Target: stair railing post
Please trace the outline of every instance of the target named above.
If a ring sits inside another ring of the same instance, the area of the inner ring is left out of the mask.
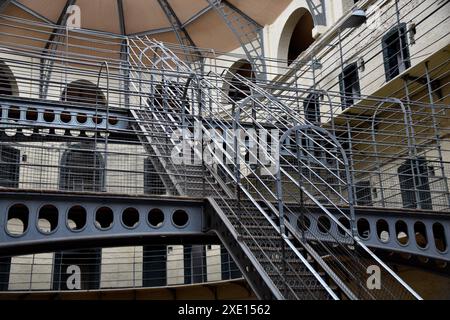
[[[298,182],[299,186],[302,186],[301,171],[302,170],[300,162],[301,153],[299,145],[301,142],[301,135],[299,130],[296,130],[295,133],[297,161],[297,167],[299,174],[299,178]],[[305,220],[305,216],[304,211],[305,213],[304,202],[304,194],[302,188],[299,188],[300,196],[300,214],[301,224],[302,228],[300,228],[301,236],[303,241],[305,241],[305,230],[304,226]]]
[[[239,128],[240,119],[241,111],[242,104],[247,100],[245,99],[240,103],[236,103],[233,101],[234,114],[233,123],[234,145],[234,162],[236,185],[237,210],[237,215],[242,215],[241,190],[240,185],[241,181],[240,172],[240,149],[241,131]],[[241,236],[244,232],[244,227],[243,223],[239,223],[237,230]]]
[[[110,72],[109,65],[107,61],[103,61],[101,64],[98,76],[97,83],[97,88],[100,88],[100,80],[104,66],[106,71],[106,91],[107,89],[106,98],[106,130],[105,139],[104,154],[103,177],[102,181],[98,181],[101,191],[106,192],[107,184],[107,176],[108,154],[108,150],[109,128],[109,114],[110,110],[109,106],[110,78]],[[95,103],[96,107],[96,117],[98,110],[98,93],[96,93],[96,99]],[[93,165],[96,171],[97,170],[96,158],[94,155],[94,163]],[[95,143],[94,149],[94,153],[96,152],[97,146]],[[95,185],[95,174],[94,176],[94,187]],[[98,169],[100,172],[100,167]]]
[[[202,193],[204,197],[206,194],[206,177],[207,169],[205,163],[204,155],[205,149],[204,140],[202,136],[203,114],[203,105],[204,101],[203,100],[202,89],[201,87],[202,83],[201,81],[197,81],[198,88],[197,89],[198,106],[199,110],[198,109],[199,119],[199,129],[198,127],[199,132],[197,132],[198,136],[196,137],[201,141],[197,141],[197,145],[199,142],[201,145],[201,153],[202,173],[203,171],[202,178]],[[196,128],[194,126],[194,137],[197,136],[195,132]],[[202,76],[202,74],[201,73],[200,76],[200,80]],[[195,157],[195,153],[194,151],[194,155]]]
[[[444,186],[448,205],[450,208],[450,195],[448,181],[445,170],[444,165],[444,158],[442,150],[442,144],[441,146],[442,139],[438,121],[437,119],[438,115],[435,104],[433,96],[433,87],[429,69],[429,63],[428,60],[425,64],[425,69],[427,86],[428,96],[430,104],[432,117],[432,124],[435,137],[440,169],[443,178]]]
[[[240,121],[240,119],[241,105],[233,102],[233,106],[235,109],[233,121],[234,149],[234,171],[236,182],[236,195],[238,202],[239,204],[240,202],[240,161],[239,157],[240,151],[240,130],[238,129],[238,125]]]
[[[276,157],[276,162],[277,160],[276,166],[277,170],[276,171],[276,190],[277,202],[279,214],[279,219],[280,235],[284,235],[285,233],[284,211],[283,197],[282,188],[281,173],[280,152],[281,146],[283,141],[280,140],[278,148],[278,153]]]
[[[285,219],[284,208],[282,187],[281,172],[281,162],[280,164],[281,147],[283,142],[281,138],[278,145],[278,150],[277,154],[275,158],[277,171],[276,172],[276,190],[277,202],[279,214],[280,241],[281,245],[282,272],[283,276],[284,288],[285,293],[284,296],[287,297],[288,291],[288,286],[286,280],[287,271],[286,258],[286,252],[285,243],[284,239],[286,230],[285,225]]]

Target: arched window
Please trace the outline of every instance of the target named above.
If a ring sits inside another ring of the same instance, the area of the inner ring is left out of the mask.
[[[339,76],[340,91],[341,95],[342,108],[345,109],[353,105],[360,96],[361,92],[359,80],[358,69],[357,63],[352,63],[344,68],[343,72]]]
[[[92,149],[92,146],[88,144],[81,144],[70,147],[72,148],[64,152],[61,160],[60,179],[60,190],[85,191],[89,191],[100,192],[104,190],[104,161],[102,155],[98,152]]]
[[[19,188],[20,157],[20,150],[7,145],[0,145],[0,187],[11,188]],[[11,70],[7,65],[7,64],[0,60],[0,95],[14,96],[18,96],[18,87],[14,76]],[[11,107],[8,112],[8,117],[17,117],[21,115],[18,108]]]
[[[61,100],[63,101],[75,103],[93,104],[106,105],[106,99],[103,93],[100,88],[99,88],[91,82],[86,80],[76,80],[67,85],[61,96]]]
[[[315,93],[310,93],[304,101],[304,111],[306,120],[313,124],[320,124],[320,99],[319,95]]]
[[[279,59],[286,61],[289,65],[314,42],[312,35],[314,24],[312,16],[308,10],[304,8],[299,8],[291,14],[285,25],[281,35],[278,52]]]
[[[239,60],[229,69],[227,79],[230,82],[227,84],[229,87],[228,92],[228,96],[232,101],[236,102],[241,100],[250,95],[250,88],[238,77],[236,75],[242,76],[242,77],[254,82],[255,78],[255,74],[253,70],[250,62],[246,60]]]
[[[0,61],[0,95],[18,96],[18,88],[17,83],[13,74],[11,70],[7,65],[7,64],[2,61]]]

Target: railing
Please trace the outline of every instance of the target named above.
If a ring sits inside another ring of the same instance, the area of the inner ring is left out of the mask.
[[[308,94],[324,95],[325,100],[319,98],[319,125],[336,135],[347,153],[350,163],[356,205],[393,208],[412,208],[448,212],[450,193],[448,187],[449,156],[447,119],[449,111],[444,92],[447,57],[437,60],[431,56],[448,37],[448,30],[442,29],[449,17],[445,13],[448,4],[422,0],[413,4],[408,1],[391,1],[377,11],[367,10],[369,23],[354,30],[341,30],[341,44],[337,43],[338,24],[323,36],[289,67],[285,61],[264,57],[268,81],[257,83],[287,106],[302,120],[307,116],[303,104],[308,105]],[[59,171],[65,166],[59,162],[64,149],[71,149],[65,143],[70,137],[90,143],[99,136],[99,149],[112,148],[110,152],[102,152],[105,159],[121,163],[121,168],[107,164],[105,169],[106,183],[99,190],[130,194],[145,194],[145,188],[142,176],[151,175],[158,193],[179,194],[167,181],[162,188],[160,176],[169,177],[160,167],[145,171],[143,163],[149,153],[140,146],[140,142],[131,137],[134,118],[125,116],[118,120],[129,121],[130,127],[123,131],[108,123],[100,130],[80,130],[76,117],[84,118],[87,113],[72,111],[70,123],[55,121],[55,125],[66,125],[63,138],[60,130],[48,129],[49,122],[38,122],[24,118],[26,125],[19,128],[8,115],[16,112],[14,106],[3,104],[3,144],[14,144],[32,162],[20,162],[20,188],[43,189],[59,189]],[[37,44],[24,45],[19,30],[33,28],[43,39],[56,27],[13,17],[1,16],[2,24],[11,27],[0,51],[4,62],[10,67],[18,85],[21,98],[39,98],[38,89],[42,84],[37,76],[41,66],[39,59],[54,60],[52,76],[48,80],[49,91],[45,99],[60,103],[61,92],[71,81],[83,78],[97,82],[99,71],[107,61],[109,68],[109,86],[103,78],[99,83],[100,89],[109,87],[108,109],[121,108],[127,111],[130,92],[124,85],[127,81],[126,63],[120,59],[120,49],[114,45],[127,38],[98,35],[97,48],[87,30],[80,30],[60,37],[56,42],[62,44],[55,56],[45,56]],[[380,44],[385,31],[413,21],[419,33],[415,34],[411,24],[404,34],[411,38],[401,46],[410,48],[410,60],[417,64],[412,66],[411,75],[407,70],[394,80],[396,89],[378,93],[382,97],[368,96],[386,84]],[[228,67],[244,56],[199,49],[203,57],[204,73],[208,80],[224,90],[213,93],[216,101],[223,102],[226,89],[222,74],[230,83]],[[353,96],[339,90],[339,74],[342,70],[340,59],[355,61],[357,56],[364,58],[365,64],[358,63],[361,95]],[[31,142],[38,132],[45,134],[45,139],[61,141],[61,145],[49,146]],[[48,107],[37,108],[26,107],[30,116],[36,110],[40,118],[52,117]],[[399,98],[411,114],[405,125],[403,109],[389,97]],[[185,55],[187,50],[177,45],[168,45],[175,54]],[[378,14],[382,28],[371,28],[370,23]],[[96,124],[97,112],[87,114],[88,123]],[[367,9],[379,1],[365,1],[357,4]],[[433,43],[432,50],[424,51],[427,38]],[[428,67],[421,65],[425,51],[429,60]],[[354,105],[342,104],[350,98],[354,98]],[[413,153],[405,146],[412,140]],[[119,132],[123,135],[119,139],[112,136]],[[171,172],[182,179],[183,173]],[[363,46],[358,41],[359,37],[364,38]],[[337,54],[340,45],[343,57]],[[52,114],[58,120],[60,112]],[[130,151],[123,146],[131,146]]]
[[[194,284],[205,284],[234,279],[242,279],[239,271],[226,252],[221,250],[219,246],[201,246],[202,250],[193,255],[190,248],[186,249],[181,246],[139,246],[137,247],[107,248],[94,248],[61,252],[53,252],[0,258],[0,292],[20,292],[96,290],[144,288],[179,286]],[[192,259],[197,260],[191,266]]]
[[[270,185],[270,181],[277,182],[275,174],[268,172],[264,182],[258,173],[247,163],[245,158],[242,154],[242,146],[236,134],[238,129],[248,135],[250,134],[239,120],[241,112],[245,114],[250,123],[264,130],[256,116],[252,118],[252,114],[239,106],[232,112],[223,107],[219,101],[215,101],[204,88],[220,90],[206,79],[195,80],[199,83],[196,88],[201,88],[201,98],[199,108],[202,104],[209,105],[208,99],[213,99],[212,104],[228,119],[234,119],[233,123],[234,135],[232,144],[229,138],[220,136],[216,137],[218,141],[213,141],[214,147],[218,148],[225,157],[233,161],[233,171],[210,149],[211,154],[222,168],[233,180],[238,200],[242,197],[249,200],[268,218],[269,214],[262,210],[257,200],[262,200],[272,213],[279,215],[279,211],[273,206],[278,200],[278,208],[289,207],[289,203],[284,202],[280,192],[276,194]],[[321,248],[333,261],[322,262],[331,267],[326,270],[336,276],[334,280],[345,286],[340,279],[356,277],[350,282],[351,291],[356,289],[363,298],[376,297],[361,284],[361,277],[366,271],[368,266],[376,265],[385,270],[385,275],[389,283],[378,298],[397,297],[403,296],[400,292],[407,295],[416,294],[365,247],[351,231],[327,211],[326,206],[330,205],[339,210],[339,206],[326,196],[326,203],[322,203],[302,186],[285,169],[281,169],[288,179],[283,184],[292,183],[297,193],[302,193],[331,217],[353,240],[346,244],[341,244],[336,239],[330,243],[321,240],[318,231],[314,236],[314,241],[319,243]],[[311,133],[303,133],[310,145],[317,146],[316,148],[309,148],[296,141],[296,147],[306,154],[306,159],[312,158],[316,168],[306,165],[301,168],[317,178],[351,207],[352,203],[348,202],[341,194],[341,189],[347,189],[350,195],[352,190],[340,176],[340,172],[334,173],[330,167],[326,166],[313,155],[314,149],[318,149],[330,156],[333,162],[338,162],[347,174],[345,179],[349,179],[348,162],[343,161],[328,149],[316,141],[317,136],[324,140],[332,149],[339,150],[340,145],[336,145],[336,141],[323,134],[324,130],[318,130],[310,126]],[[165,61],[165,66],[157,66],[153,63],[149,70],[163,68],[165,74],[176,71],[177,75],[182,74],[191,74],[190,69],[172,53],[161,45],[147,39],[138,43],[132,42],[132,51],[136,48],[145,56],[146,61],[152,61],[151,57],[147,55],[147,51],[158,57],[158,61]],[[292,120],[289,116],[288,110],[255,84],[247,83],[253,90],[258,91],[259,95],[265,97],[262,103],[257,97],[250,95],[244,101],[243,106],[250,100],[253,105],[253,114],[258,114],[259,109],[270,113],[268,105],[276,105],[284,112],[288,123]],[[221,117],[203,113],[200,108],[199,113],[202,117],[203,134],[208,134],[208,128],[219,128],[226,131],[229,127]],[[315,172],[319,168],[332,175],[340,181],[339,185],[346,188],[335,188],[326,182],[321,175]],[[289,169],[304,176],[302,172],[285,157],[282,161],[286,161]],[[256,165],[264,166],[250,148],[244,146],[244,153],[249,152],[256,160]],[[281,149],[299,161],[303,159],[290,151],[288,147],[282,145]],[[276,224],[272,225],[284,235],[282,218],[280,214],[280,229]],[[295,246],[286,238],[287,244],[292,250],[296,251]],[[352,220],[341,211],[343,218],[352,224]],[[235,152],[231,153],[222,147],[223,143]],[[251,141],[261,149],[264,145],[257,141]],[[274,159],[271,155],[266,155],[274,164],[279,159]],[[359,254],[360,249],[354,250],[354,246],[362,248],[364,255]],[[354,257],[345,263],[342,257]],[[271,136],[272,141],[276,141],[279,136]],[[400,285],[395,287],[396,281],[400,281]],[[145,53],[139,48],[146,47]],[[197,101],[195,97],[191,97],[191,101]],[[257,188],[255,184],[255,180],[259,183]],[[351,250],[347,245],[353,246]],[[242,225],[243,230],[247,227]],[[310,185],[314,184],[309,180]]]

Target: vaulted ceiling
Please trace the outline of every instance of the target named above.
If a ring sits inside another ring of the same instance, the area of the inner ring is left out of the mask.
[[[162,7],[160,1],[156,0],[9,0],[0,0],[0,9],[3,16],[13,16],[48,24],[60,24],[68,6],[72,4],[79,6],[81,13],[81,28],[108,34],[133,36],[144,34],[161,41],[177,43],[177,38],[174,31],[181,26],[197,47],[210,48],[220,51],[229,51],[239,46],[238,42],[223,20],[210,6],[207,0],[165,0],[181,25],[175,26]],[[273,22],[288,5],[293,0],[229,0],[227,1],[259,24],[264,26]],[[9,25],[0,23],[0,37],[8,32]],[[31,36],[34,31],[30,30]]]

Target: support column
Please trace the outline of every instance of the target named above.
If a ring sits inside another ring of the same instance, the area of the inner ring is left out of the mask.
[[[226,248],[222,245],[221,246],[220,250],[221,256],[221,270],[222,280],[226,280],[235,279],[241,277],[241,274],[239,269],[229,253],[228,252]]]
[[[143,287],[148,287],[167,286],[167,246],[163,245],[161,246],[144,246],[143,251]]]
[[[202,53],[198,50],[196,45],[178,17],[172,7],[167,0],[157,0],[161,8],[164,12],[171,25],[179,43],[183,48],[185,54],[185,58],[186,62],[190,65],[192,69],[198,73],[203,74],[204,64]]]
[[[184,270],[185,280],[185,284],[202,283],[207,281],[207,272],[206,251],[204,245],[184,245],[184,264],[185,272]]]
[[[67,13],[68,8],[76,3],[76,0],[67,0],[61,12],[56,25],[57,25],[52,32],[42,52],[43,55],[49,57],[47,58],[45,57],[41,58],[40,75],[40,82],[39,95],[41,99],[46,99],[48,93],[49,85],[51,74],[53,70],[54,60],[58,51],[58,47],[65,38],[65,34],[67,31],[66,27],[69,16],[68,11]]]
[[[192,260],[191,256],[192,250],[192,245],[184,245],[183,249],[184,263],[184,283],[187,284],[192,284]]]
[[[11,257],[4,257],[0,258],[0,291],[7,291],[9,286],[9,279],[11,264]]]

